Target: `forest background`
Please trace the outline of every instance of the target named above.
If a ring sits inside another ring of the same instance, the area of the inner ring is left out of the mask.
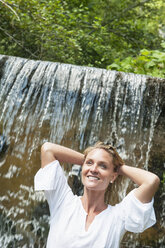
[[[0,54],[16,56],[32,59],[43,60],[87,66],[144,74],[158,77],[165,78],[165,0],[65,0],[0,0]]]

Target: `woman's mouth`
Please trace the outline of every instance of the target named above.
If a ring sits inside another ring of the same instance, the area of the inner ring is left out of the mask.
[[[93,180],[99,180],[101,179],[95,176],[88,176],[87,175],[88,179]]]

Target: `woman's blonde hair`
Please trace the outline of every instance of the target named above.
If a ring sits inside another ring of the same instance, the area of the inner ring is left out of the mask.
[[[93,146],[91,146],[86,149],[85,148],[84,154],[84,158],[85,160],[88,153],[95,149],[102,149],[108,152],[111,156],[113,160],[114,170],[116,172],[118,171],[119,167],[123,165],[124,163],[124,162],[116,150],[116,148],[111,145],[107,144],[103,144],[105,143],[98,141],[100,142],[98,142]]]

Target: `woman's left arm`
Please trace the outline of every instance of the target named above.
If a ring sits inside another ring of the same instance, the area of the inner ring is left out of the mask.
[[[135,195],[139,201],[140,200],[142,203],[146,203],[151,201],[158,188],[160,181],[159,177],[156,175],[148,171],[141,169],[125,165],[122,165],[119,170],[119,175],[121,175],[125,176],[129,178],[139,186],[135,191]]]

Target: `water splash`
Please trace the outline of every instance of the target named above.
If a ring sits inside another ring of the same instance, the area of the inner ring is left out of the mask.
[[[44,205],[44,199],[43,194],[39,195],[35,194],[33,190],[33,179],[36,172],[40,165],[40,147],[46,140],[63,144],[81,151],[88,145],[90,145],[99,140],[103,140],[111,143],[116,146],[119,152],[128,164],[136,166],[148,168],[155,130],[164,106],[163,84],[163,80],[154,79],[141,75],[129,74],[101,69],[82,67],[64,64],[30,60],[12,57],[0,56],[1,71],[0,86],[0,127],[2,127],[3,133],[9,142],[9,146],[6,156],[0,159],[1,190],[0,216],[2,225],[0,227],[1,236],[0,240],[0,244],[12,244],[18,247],[24,247],[24,244],[28,244],[28,247],[34,247],[35,243],[39,247],[44,247],[48,221],[47,206]],[[120,185],[114,187],[113,192],[107,199],[115,202],[123,198],[126,194],[130,186],[129,180],[122,181]],[[42,216],[37,216],[39,202],[41,202],[42,208],[46,213]],[[118,198],[115,196],[120,192]]]

